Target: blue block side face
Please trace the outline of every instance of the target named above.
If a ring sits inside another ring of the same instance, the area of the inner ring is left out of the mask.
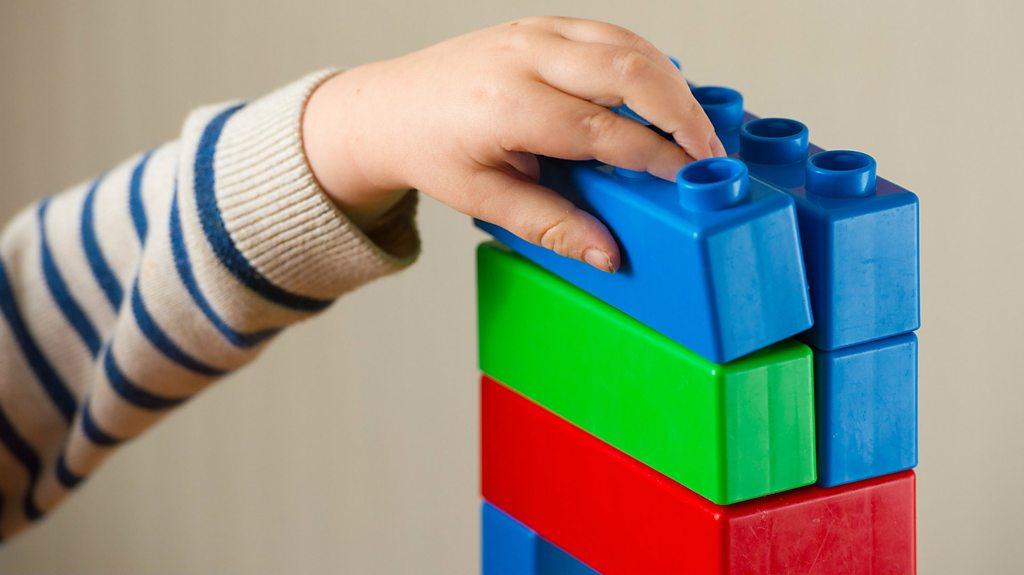
[[[913,194],[880,180],[879,194],[869,198],[839,199],[796,196],[813,310],[817,321],[814,327],[801,337],[808,343],[821,349],[829,350],[912,331],[919,327],[919,289],[918,200]],[[891,185],[891,193],[883,193]]]
[[[823,486],[834,486],[888,474],[915,467],[918,461],[917,438],[917,338],[911,333],[834,351],[814,350],[819,484]]]
[[[804,281],[804,263],[800,245],[795,242],[774,242],[773,238],[788,238],[798,236],[795,210],[778,209],[742,226],[730,227],[708,236],[705,244],[707,260],[716,264],[710,266],[714,307],[721,330],[721,346],[725,349],[740,349],[749,342],[774,340],[804,328],[810,316],[807,287]],[[764,313],[772,308],[786,310],[804,310],[803,314]],[[761,321],[734,321],[729,318],[753,318],[760,317]],[[767,240],[767,245],[757,245]]]
[[[539,538],[540,542],[538,549],[538,575],[599,575],[599,573],[564,551],[543,538]]]
[[[531,530],[504,512],[484,501],[481,512],[482,546],[482,575],[537,575],[537,544],[538,536]]]
[[[598,575],[598,573],[538,535],[522,523],[491,504],[484,502],[482,506],[482,575]]]
[[[675,185],[652,177],[625,177],[600,164],[542,160],[542,182],[607,224],[622,250],[622,265],[618,273],[608,274],[524,241],[497,226],[477,221],[477,225],[517,252],[713,362],[724,363],[806,330],[811,324],[809,297],[801,258],[794,206],[788,196],[761,183],[751,181],[749,201],[732,208],[711,212],[691,212],[680,207]]]
[[[919,327],[919,203],[916,195],[882,178],[878,178],[875,192],[867,196],[851,198],[822,197],[808,194],[804,186],[805,165],[765,166],[747,163],[753,177],[789,193],[796,202],[800,233],[815,324],[801,339],[819,349],[831,350],[912,331]],[[822,151],[812,144],[809,155]]]
[[[879,205],[876,210],[862,214],[835,214],[832,226],[832,268],[830,272],[834,291],[831,295],[832,323],[821,339],[830,349],[916,330],[919,326],[919,291],[918,204],[916,196],[906,191],[901,200],[890,206]]]

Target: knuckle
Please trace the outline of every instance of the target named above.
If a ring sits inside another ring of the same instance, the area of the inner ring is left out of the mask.
[[[628,82],[636,81],[648,73],[650,69],[651,63],[641,52],[630,49],[628,50],[620,50],[613,56],[612,63],[612,68],[621,80]]]
[[[502,50],[507,51],[522,52],[535,49],[537,45],[537,38],[543,34],[544,25],[541,17],[526,17],[506,23],[499,30],[497,46]]]
[[[606,110],[594,111],[583,116],[582,125],[585,135],[589,141],[601,141],[611,139],[617,129],[619,122],[619,118],[612,113]]]
[[[536,235],[535,242],[543,247],[556,252],[561,255],[569,255],[569,242],[572,210],[567,208],[555,217],[548,220],[535,230]]]
[[[658,54],[662,54],[660,50],[644,37],[631,30],[621,26],[609,24],[611,31],[618,36],[619,41],[622,45],[647,56],[652,56]]]
[[[640,35],[628,29],[619,26],[615,26],[617,32],[620,36],[624,45],[636,50],[646,49],[649,43]]]
[[[629,45],[633,48],[645,54],[647,54],[653,57],[660,56],[667,59],[663,54],[656,46],[645,38],[635,33],[629,32],[630,36]]]
[[[550,20],[550,17],[536,16],[528,16],[526,17],[520,18],[510,23],[511,26],[536,26],[541,25]]]
[[[514,52],[524,52],[530,49],[535,43],[532,34],[522,28],[510,28],[506,34],[502,47],[503,49]]]
[[[487,193],[485,184],[482,180],[479,173],[475,173],[470,170],[453,177],[452,185],[448,186],[449,192],[453,197],[458,197],[458,202],[464,212],[475,217],[486,218],[495,211],[492,206],[498,195],[491,193]]]
[[[701,105],[695,98],[691,98],[686,107],[685,114],[690,117],[699,118],[705,118],[706,120],[706,115]]]
[[[691,99],[680,111],[679,115],[674,115],[662,129],[671,134],[677,134],[683,130],[685,126],[696,126],[700,131],[708,133],[713,132],[713,128],[707,119],[702,107],[695,99]]]

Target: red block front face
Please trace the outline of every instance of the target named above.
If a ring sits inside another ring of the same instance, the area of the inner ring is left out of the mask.
[[[482,495],[580,560],[604,574],[766,575],[770,574],[849,575],[868,573],[879,575],[912,575],[915,571],[915,479],[912,471],[832,489],[808,488],[730,506],[718,506],[592,436],[486,376],[482,379]]]

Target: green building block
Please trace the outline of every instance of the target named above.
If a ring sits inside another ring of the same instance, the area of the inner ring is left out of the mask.
[[[477,249],[480,365],[483,372],[594,435],[716,503],[729,504],[811,484],[816,480],[814,430],[812,356],[808,347],[790,339],[724,365],[711,362],[491,241]]]

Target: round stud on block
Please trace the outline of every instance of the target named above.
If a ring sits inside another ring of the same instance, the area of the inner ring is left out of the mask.
[[[745,161],[758,164],[785,165],[804,161],[808,150],[809,134],[808,127],[799,121],[783,118],[763,118],[746,123],[741,129],[739,155]]]
[[[705,111],[716,131],[720,131],[738,128],[742,124],[743,116],[743,98],[740,92],[730,88],[718,86],[693,87],[692,92],[695,98]]]
[[[869,155],[861,152],[846,150],[835,150],[818,153],[809,158],[806,165],[806,181],[805,186],[808,193],[820,196],[840,198],[851,198],[869,195],[874,192],[876,181],[876,161]]]
[[[683,208],[693,211],[717,211],[736,206],[749,196],[749,178],[747,166],[739,160],[727,158],[709,158],[686,165],[677,175],[676,182],[679,193],[679,201]]]

